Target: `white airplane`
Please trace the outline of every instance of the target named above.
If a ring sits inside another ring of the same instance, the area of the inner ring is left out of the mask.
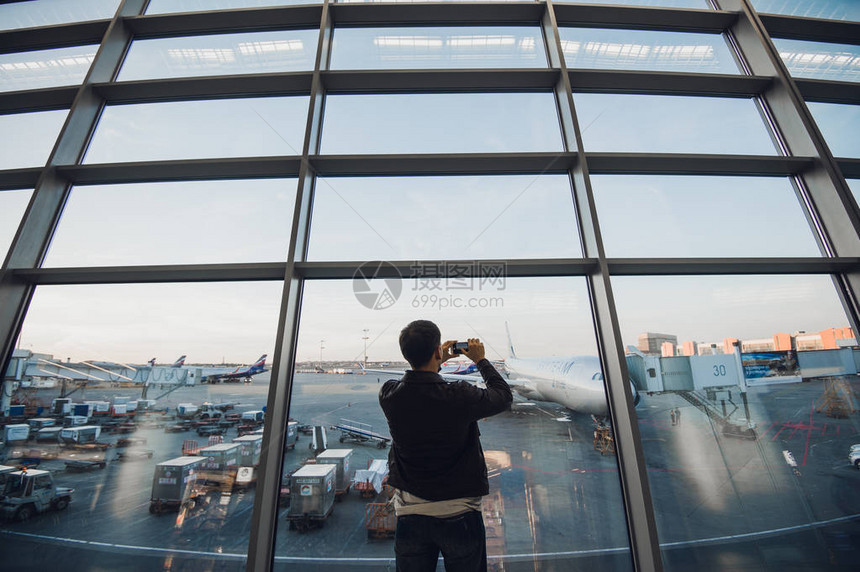
[[[547,357],[539,358],[517,358],[506,323],[506,331],[508,335],[509,356],[504,363],[509,376],[508,383],[512,389],[527,400],[553,402],[573,411],[591,415],[599,418],[608,416],[608,408],[602,370],[599,358],[594,356]],[[444,369],[440,374],[446,381],[464,381],[482,382],[481,376],[445,373]],[[365,370],[372,373],[403,374],[403,371],[387,370]],[[631,390],[635,405],[639,403],[640,397],[631,381]]]

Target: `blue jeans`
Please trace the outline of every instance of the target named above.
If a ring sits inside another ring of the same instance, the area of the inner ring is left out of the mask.
[[[431,572],[436,570],[439,553],[441,550],[447,572],[485,572],[487,568],[485,530],[481,513],[477,511],[470,511],[463,514],[446,518],[439,518],[420,515],[407,515],[398,517],[395,538],[396,568],[398,572]]]

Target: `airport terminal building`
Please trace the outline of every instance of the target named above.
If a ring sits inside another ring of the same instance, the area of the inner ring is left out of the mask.
[[[0,567],[12,570],[313,571],[392,570],[394,518],[384,477],[391,437],[377,399],[380,386],[401,364],[397,332],[415,318],[436,321],[445,340],[479,337],[516,392],[511,410],[479,422],[491,489],[482,504],[490,569],[501,571],[856,570],[860,561],[860,124],[860,4],[855,0],[567,0],[508,1],[242,0],[4,0],[0,2],[0,439]],[[449,372],[469,380],[468,364],[456,362]],[[514,367],[530,358],[531,374]]]

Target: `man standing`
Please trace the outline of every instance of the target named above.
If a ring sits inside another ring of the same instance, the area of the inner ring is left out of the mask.
[[[431,321],[419,320],[408,324],[400,333],[401,352],[412,367],[400,380],[389,380],[380,389],[379,400],[388,422],[392,440],[389,456],[389,484],[395,488],[394,503],[397,520],[395,547],[398,572],[434,571],[441,550],[447,572],[483,571],[487,569],[485,533],[481,511],[481,497],[489,493],[487,469],[479,439],[478,420],[501,412],[509,408],[512,398],[510,387],[485,357],[483,345],[477,338],[469,339],[465,355],[475,362],[487,387],[481,390],[465,381],[447,383],[438,373],[443,363],[454,356],[452,352],[453,340],[442,343],[440,329]]]

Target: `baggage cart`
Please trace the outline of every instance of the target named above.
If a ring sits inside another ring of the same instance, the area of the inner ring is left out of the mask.
[[[184,456],[160,463],[155,467],[149,511],[153,514],[159,514],[167,510],[177,510],[182,507],[190,508],[196,504],[196,498],[201,492],[197,484],[198,468],[206,461],[206,457],[198,457]]]
[[[332,428],[341,432],[339,440],[342,443],[349,441],[360,443],[367,442],[375,442],[378,448],[383,449],[387,447],[391,439],[373,431],[372,425],[347,419],[341,419],[339,423]]]
[[[334,507],[336,470],[335,464],[311,464],[302,467],[293,473],[290,479],[290,507],[287,515],[290,530],[295,530],[303,532],[313,528],[322,527],[326,518],[332,513]]]

